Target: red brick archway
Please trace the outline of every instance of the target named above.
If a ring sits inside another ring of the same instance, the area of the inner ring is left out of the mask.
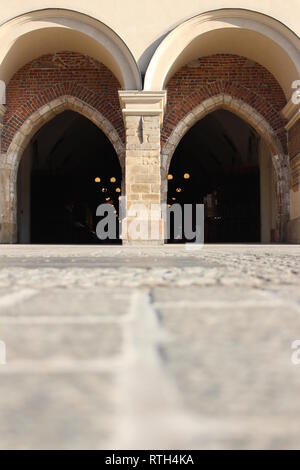
[[[15,243],[17,231],[17,178],[19,162],[28,143],[33,136],[43,125],[54,117],[65,110],[72,110],[81,114],[90,120],[107,135],[115,149],[120,161],[123,175],[124,175],[125,156],[124,143],[125,136],[123,120],[118,98],[118,92],[120,85],[111,72],[102,64],[87,56],[72,52],[62,52],[41,57],[28,64],[18,71],[7,86],[7,105],[2,136],[2,161],[6,166],[8,174],[7,200],[6,204],[7,212],[6,218],[11,227],[10,241]]]
[[[285,122],[280,113],[286,103],[286,99],[282,89],[271,73],[262,66],[243,57],[229,54],[219,54],[201,58],[181,68],[170,80],[167,85],[168,100],[161,137],[161,144],[163,148],[173,130],[183,118],[206,99],[221,94],[226,94],[244,102],[250,106],[261,115],[269,123],[282,145],[283,149],[287,154],[287,135],[284,127]]]
[[[114,128],[122,142],[124,142],[124,127],[118,97],[118,91],[121,87],[117,80],[107,67],[93,59],[78,53],[66,51],[43,56],[27,64],[16,73],[8,84],[6,92],[7,100],[7,105],[3,123],[4,125],[2,136],[2,153],[6,152],[16,133],[29,117],[39,109],[61,96],[72,96],[77,98],[102,114]]]
[[[161,136],[162,158],[161,176],[162,180],[162,202],[165,202],[167,193],[167,174],[172,156],[183,135],[199,120],[209,113],[220,108],[227,109],[238,115],[256,129],[259,135],[266,141],[271,153],[276,174],[277,214],[277,241],[284,241],[287,236],[287,225],[289,217],[289,184],[288,173],[289,163],[287,147],[287,135],[285,127],[285,122],[280,113],[286,102],[284,94],[280,86],[273,76],[262,66],[243,57],[224,54],[219,54],[194,61],[180,70],[172,77],[167,86],[168,96],[168,102]]]

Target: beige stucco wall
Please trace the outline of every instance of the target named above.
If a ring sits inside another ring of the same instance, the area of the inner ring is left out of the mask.
[[[241,8],[256,11],[272,17],[279,20],[300,37],[299,6],[299,0],[271,0],[189,0],[185,3],[181,0],[88,0],[52,0],[51,2],[44,0],[11,0],[7,2],[1,2],[0,21],[2,23],[30,11],[48,8],[63,8],[77,11],[91,16],[103,22],[117,33],[128,46],[143,72],[144,72],[149,61],[155,49],[165,34],[188,18],[212,10],[224,8]]]

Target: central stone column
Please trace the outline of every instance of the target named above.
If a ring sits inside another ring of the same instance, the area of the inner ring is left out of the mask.
[[[123,243],[134,244],[164,244],[164,228],[161,204],[161,180],[160,131],[163,120],[163,115],[166,102],[166,92],[120,91],[119,97],[125,125],[126,137],[125,182],[126,208],[126,215],[122,225],[122,235]]]

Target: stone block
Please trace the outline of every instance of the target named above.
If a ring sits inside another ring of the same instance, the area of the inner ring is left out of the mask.
[[[134,182],[138,183],[157,183],[159,187],[160,178],[159,174],[153,173],[155,174],[148,174],[142,173],[144,174],[135,174],[134,177]],[[151,184],[151,191],[152,189],[153,184]],[[157,192],[159,191],[154,191]]]
[[[151,191],[152,193],[156,193],[158,194],[160,193],[161,185],[158,183],[154,183],[156,184],[151,184]]]
[[[151,189],[151,185],[149,184],[131,184],[130,187],[130,191],[134,193],[150,193]]]
[[[150,193],[148,194],[142,194],[142,200],[145,201],[149,201],[159,203],[161,198],[161,197],[159,193],[155,194],[154,193]]]

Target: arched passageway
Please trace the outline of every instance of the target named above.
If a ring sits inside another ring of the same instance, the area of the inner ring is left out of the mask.
[[[88,119],[77,112],[66,110],[49,121],[35,133],[26,147],[19,166],[17,180],[18,195],[17,200],[17,234],[19,243],[67,243],[80,244],[101,243],[96,234],[96,225],[99,220],[96,216],[96,207],[102,203],[113,204],[118,212],[118,199],[121,194],[122,176],[121,168],[116,151],[106,135],[94,124]],[[115,243],[119,240],[105,240],[109,243]]]
[[[207,115],[191,127],[178,144],[171,161],[168,173],[168,193],[167,200],[170,207],[173,203],[186,204],[204,204],[205,210],[205,243],[256,243],[261,242],[268,243],[275,240],[276,222],[276,178],[270,152],[256,131],[247,123],[235,114],[223,109],[219,109]],[[171,242],[181,242],[185,239],[174,232],[171,226]]]

